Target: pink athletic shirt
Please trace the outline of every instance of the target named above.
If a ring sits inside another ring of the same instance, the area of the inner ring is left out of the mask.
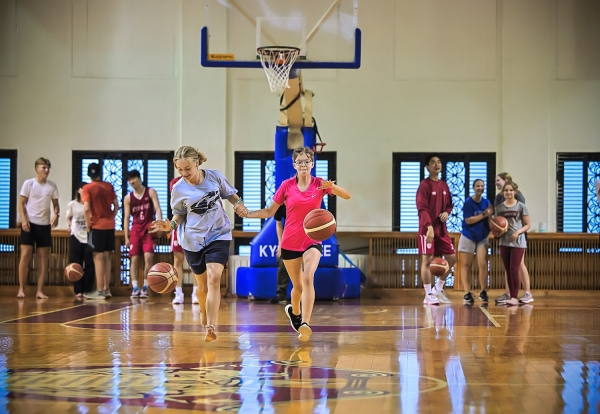
[[[284,181],[273,196],[273,201],[280,205],[285,204],[287,216],[282,238],[281,248],[292,251],[305,251],[310,245],[322,243],[309,238],[306,234],[303,227],[303,223],[305,218],[310,211],[320,208],[323,197],[327,194],[332,195],[331,188],[325,189],[317,190],[322,184],[324,180],[321,178],[311,176],[311,181],[308,187],[304,192],[300,191],[296,182],[296,176]]]

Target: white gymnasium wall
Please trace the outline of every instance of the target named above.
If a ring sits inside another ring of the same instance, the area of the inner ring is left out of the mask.
[[[329,150],[338,151],[338,182],[352,191],[352,201],[338,203],[338,221],[340,230],[389,230],[391,226],[392,153],[406,151],[490,151],[498,154],[498,170],[509,170],[526,195],[534,224],[546,221],[550,232],[555,229],[555,152],[560,151],[600,151],[600,2],[580,0],[369,0],[360,1],[359,25],[363,31],[363,65],[359,71],[341,71],[306,77],[307,87],[315,92],[314,113]],[[0,0],[0,148],[19,149],[18,186],[33,174],[33,161],[40,155],[53,160],[51,178],[59,184],[63,209],[71,197],[71,150],[89,149],[124,150],[172,150],[183,144],[195,145],[208,155],[208,167],[221,169],[233,178],[234,150],[272,150],[274,129],[278,119],[278,99],[269,93],[263,76],[247,76],[243,71],[201,68],[199,64],[199,31],[205,21],[203,0]],[[227,16],[211,13],[211,30],[227,31]]]

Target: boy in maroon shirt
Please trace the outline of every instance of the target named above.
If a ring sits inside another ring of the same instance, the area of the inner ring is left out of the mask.
[[[453,208],[452,196],[446,183],[438,178],[442,167],[440,159],[437,155],[429,155],[426,167],[430,175],[421,182],[417,191],[416,201],[419,217],[418,251],[421,256],[421,274],[426,294],[423,302],[429,304],[450,303],[449,299],[444,295],[443,288],[447,277],[456,261],[456,256],[452,241],[448,235],[446,224],[447,219]],[[432,277],[429,266],[434,256],[444,256],[450,268],[443,276],[439,277],[434,288],[432,290]]]

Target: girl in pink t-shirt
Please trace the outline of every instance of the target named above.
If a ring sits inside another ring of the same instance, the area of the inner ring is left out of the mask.
[[[309,324],[313,308],[315,296],[314,287],[314,274],[317,268],[322,252],[322,244],[308,237],[304,232],[303,223],[306,216],[310,211],[320,208],[323,197],[327,194],[340,196],[345,199],[349,199],[350,195],[348,191],[338,186],[334,182],[311,176],[310,173],[314,165],[314,153],[309,147],[295,149],[292,158],[297,175],[283,182],[273,197],[273,203],[267,208],[247,213],[244,217],[253,218],[267,218],[272,217],[281,205],[285,203],[287,216],[281,243],[281,257],[292,281],[291,304],[286,306],[285,311],[290,320],[292,326],[299,334],[299,340],[308,341],[312,332]]]

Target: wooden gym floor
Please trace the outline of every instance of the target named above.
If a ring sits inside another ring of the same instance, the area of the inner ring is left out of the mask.
[[[444,306],[423,306],[421,291],[371,292],[360,300],[316,303],[313,320],[314,336],[310,342],[300,342],[290,327],[281,305],[232,299],[222,301],[218,342],[206,344],[199,325],[199,308],[190,304],[172,306],[170,295],[143,301],[117,297],[105,302],[76,302],[62,297],[45,301],[0,297],[0,412],[53,413],[215,412],[336,413],[588,413],[600,411],[600,295],[596,292],[534,293],[536,300],[532,305],[510,308],[477,302],[472,306],[462,305],[462,292],[448,293],[454,303]],[[492,290],[491,299],[502,293]]]

